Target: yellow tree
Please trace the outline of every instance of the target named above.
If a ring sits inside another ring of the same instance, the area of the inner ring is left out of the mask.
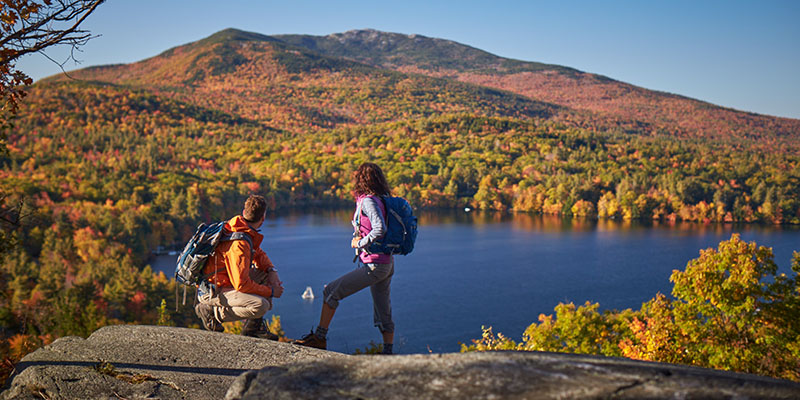
[[[700,257],[689,262],[684,271],[674,271],[670,279],[674,284],[672,301],[660,296],[645,305],[642,319],[635,319],[632,325],[633,337],[620,343],[625,356],[656,361],[686,363],[705,367],[761,374],[800,381],[800,298],[797,275],[800,270],[800,255],[795,253],[793,264],[794,277],[790,278],[778,273],[771,249],[742,241],[736,233],[729,241],[721,242],[718,248],[701,251]]]
[[[0,156],[7,154],[7,131],[11,126],[12,121],[18,110],[19,101],[25,96],[24,88],[32,83],[32,79],[26,74],[16,68],[16,62],[24,55],[42,51],[52,46],[61,45],[71,46],[73,51],[87,42],[93,36],[79,27],[85,20],[104,0],[0,0]],[[9,195],[8,187],[0,187],[0,255],[6,255],[16,246],[15,233],[23,224],[29,211],[24,201]],[[17,360],[34,346],[40,345],[52,339],[31,340],[30,335],[15,335],[16,341],[12,337],[11,347],[20,350],[9,358],[5,357],[6,350],[4,344],[0,344],[0,385],[3,382]],[[0,279],[0,291],[5,290],[5,279]]]

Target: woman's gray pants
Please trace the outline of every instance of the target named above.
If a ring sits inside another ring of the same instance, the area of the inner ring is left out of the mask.
[[[357,268],[350,272],[329,283],[324,290],[324,302],[334,309],[338,307],[339,301],[369,286],[372,294],[374,310],[374,319],[375,325],[382,333],[394,333],[394,327],[391,312],[390,285],[394,270],[393,260],[390,264],[365,264],[359,260]]]

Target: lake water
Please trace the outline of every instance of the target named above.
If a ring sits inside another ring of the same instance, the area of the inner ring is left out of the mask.
[[[800,251],[800,229],[796,227],[687,223],[671,224],[606,221],[564,220],[556,217],[475,212],[437,211],[420,213],[420,231],[414,252],[407,256],[396,256],[392,290],[393,316],[396,324],[395,353],[453,352],[481,335],[481,325],[492,326],[495,331],[519,340],[524,329],[542,313],[551,314],[559,302],[599,302],[601,309],[637,308],[660,292],[668,295],[673,287],[668,278],[674,269],[684,269],[688,261],[698,257],[700,249],[714,247],[739,232],[743,240],[772,248],[781,272],[790,273],[792,251]],[[318,324],[322,291],[325,284],[354,268],[352,250],[349,246],[352,230],[350,223],[351,210],[320,210],[307,213],[268,217],[261,230],[265,237],[262,247],[274,262],[284,283],[285,291],[268,315],[279,314],[287,336],[299,338]],[[367,288],[341,302],[329,331],[328,349],[348,353],[364,348],[372,341],[380,343],[380,333],[373,327],[371,295]],[[174,273],[175,256],[160,256],[151,262],[153,268],[170,276]],[[307,286],[311,286],[317,298],[305,301],[301,296]]]

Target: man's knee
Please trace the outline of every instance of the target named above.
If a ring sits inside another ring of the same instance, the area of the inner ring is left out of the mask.
[[[272,307],[271,301],[265,298],[261,298],[261,302],[257,305],[253,311],[253,318],[260,318],[264,316]]]

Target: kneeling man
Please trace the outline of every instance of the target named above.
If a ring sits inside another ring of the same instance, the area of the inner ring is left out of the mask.
[[[269,331],[262,317],[272,308],[272,297],[279,298],[283,292],[282,284],[272,262],[260,247],[263,237],[258,231],[265,219],[266,201],[262,196],[252,195],[245,202],[242,214],[234,217],[227,222],[224,228],[227,233],[243,232],[252,240],[231,240],[221,242],[205,267],[204,274],[209,276],[208,281],[216,288],[205,293],[199,293],[199,302],[195,307],[196,314],[202,321],[204,328],[208,330],[223,332],[222,322],[245,320],[242,335],[277,340],[277,336]]]

